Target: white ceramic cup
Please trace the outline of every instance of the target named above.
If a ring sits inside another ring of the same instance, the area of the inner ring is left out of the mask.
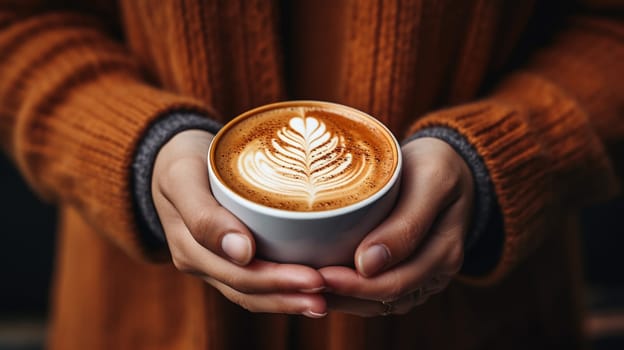
[[[343,105],[318,101],[288,101],[262,106],[242,114],[223,127],[211,143],[208,155],[208,171],[211,190],[215,198],[220,204],[231,212],[253,232],[256,242],[257,256],[263,259],[284,263],[293,263],[319,267],[333,265],[353,266],[355,250],[364,237],[386,217],[394,206],[399,190],[402,162],[400,145],[390,131],[380,122],[365,113]],[[319,104],[325,107],[340,109],[347,109],[376,124],[388,134],[396,148],[397,162],[395,169],[389,181],[378,191],[371,196],[360,201],[340,208],[323,211],[293,211],[278,209],[259,204],[240,196],[225,185],[216,174],[217,170],[212,160],[214,156],[214,145],[218,142],[219,134],[232,130],[229,125],[254,114],[274,108],[311,104]]]

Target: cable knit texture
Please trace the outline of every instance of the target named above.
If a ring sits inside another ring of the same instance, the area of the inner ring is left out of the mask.
[[[219,0],[109,0],[85,1],[0,0],[0,144],[38,194],[59,206],[60,222],[50,332],[51,349],[348,349],[479,349],[578,348],[582,346],[578,228],[574,215],[578,209],[619,193],[622,158],[624,85],[624,25],[616,14],[622,7],[610,1],[556,2],[547,1],[425,0],[310,1]],[[140,141],[154,121],[170,112],[182,110],[217,118],[221,123],[252,107],[289,98],[317,98],[348,104],[378,117],[401,139],[426,128],[448,128],[458,133],[478,152],[490,176],[501,218],[502,253],[482,275],[465,277],[405,316],[366,319],[335,313],[321,320],[250,313],[231,303],[200,279],[177,272],[170,264],[152,264],[153,252],[140,237],[132,200],[132,161]]]

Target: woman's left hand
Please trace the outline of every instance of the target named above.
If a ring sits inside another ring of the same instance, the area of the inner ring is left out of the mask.
[[[462,266],[464,250],[464,238],[471,220],[474,192],[472,174],[463,159],[446,142],[433,138],[420,138],[410,142],[402,147],[404,161],[400,196],[392,213],[362,241],[355,253],[355,269],[338,266],[331,266],[320,269],[330,293],[327,298],[329,309],[364,316],[375,316],[391,314],[403,314],[426,301],[428,297],[443,290]]]

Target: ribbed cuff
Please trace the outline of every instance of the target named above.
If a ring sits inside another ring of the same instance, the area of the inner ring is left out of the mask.
[[[132,165],[133,194],[139,228],[146,244],[153,248],[162,247],[166,241],[163,229],[153,202],[151,187],[152,173],[157,155],[162,146],[168,142],[171,138],[180,132],[192,129],[201,129],[216,134],[221,127],[220,123],[201,115],[192,112],[176,111],[171,112],[155,121],[149,128],[139,143]]]

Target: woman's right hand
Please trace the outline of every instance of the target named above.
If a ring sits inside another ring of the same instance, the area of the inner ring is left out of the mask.
[[[206,156],[213,134],[200,130],[188,130],[178,134],[163,146],[157,155],[152,178],[152,192],[153,200],[165,233],[173,262],[177,269],[201,278],[218,290],[231,301],[252,312],[299,314],[315,318],[324,317],[327,312],[326,302],[321,293],[325,287],[323,277],[314,269],[300,265],[274,263],[254,258],[255,244],[252,234],[234,215],[219,205],[213,197],[209,187]]]

